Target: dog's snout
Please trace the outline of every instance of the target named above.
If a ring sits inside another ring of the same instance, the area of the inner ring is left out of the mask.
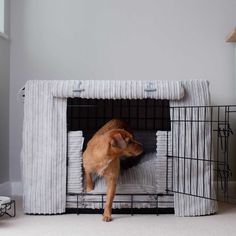
[[[139,144],[139,154],[138,155],[142,153],[143,151],[143,145],[141,144]]]
[[[134,143],[135,147],[135,154],[134,152],[135,156],[136,156],[140,155],[143,151],[143,145],[141,143],[137,142]]]

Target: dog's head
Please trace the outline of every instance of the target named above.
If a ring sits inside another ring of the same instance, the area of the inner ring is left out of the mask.
[[[108,137],[109,145],[109,154],[113,155],[130,157],[132,156],[136,156],[140,155],[143,151],[142,144],[136,141],[133,137],[133,135],[126,131],[122,129],[114,129],[109,132],[109,139]]]

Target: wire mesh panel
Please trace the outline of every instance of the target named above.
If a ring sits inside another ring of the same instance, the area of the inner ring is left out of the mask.
[[[127,180],[127,184],[132,187],[129,192],[117,193],[113,202],[117,209],[126,207],[129,210],[126,212],[138,212],[140,206],[147,205],[146,212],[151,213],[155,213],[166,212],[173,213],[173,193],[165,193],[165,180],[163,180],[163,188],[164,192],[156,191],[148,191],[142,186],[142,182],[138,183],[141,192],[137,192],[137,187],[132,181],[134,179],[132,172],[124,178],[124,172],[133,167],[136,168],[139,164],[152,158],[157,158],[156,154],[157,131],[170,131],[170,119],[169,100],[143,99],[93,99],[69,98],[67,104],[67,113],[68,133],[82,131],[85,140],[84,147],[93,134],[107,122],[113,119],[121,119],[127,122],[134,133],[135,139],[139,141],[143,144],[143,156],[130,159],[122,159],[120,162],[123,179]],[[88,194],[84,192],[79,193],[75,191],[72,193],[71,191],[67,193],[67,208],[72,209],[77,209],[77,212],[88,212],[83,210],[93,209],[95,205],[98,208],[103,208],[103,204],[105,200],[105,194],[99,193]],[[157,189],[155,181],[153,188]],[[151,186],[151,181],[146,185]],[[67,183],[71,180],[67,177]],[[73,186],[69,182],[68,186]],[[164,207],[167,211],[163,212]],[[153,177],[155,180],[155,171]],[[166,177],[163,173],[163,179]]]
[[[156,132],[159,131],[166,133],[162,138],[165,142],[166,167],[166,192],[161,193],[166,196],[175,194],[183,194],[213,200],[219,200],[236,203],[234,184],[235,177],[230,170],[236,168],[236,162],[233,155],[236,151],[236,141],[232,131],[236,129],[236,106],[194,106],[170,107],[167,100],[144,99],[140,100],[130,99],[88,99],[74,98],[68,100],[67,114],[68,124],[68,131],[82,130],[84,133],[85,140],[89,140],[95,131],[108,121],[114,118],[118,118],[127,121],[135,132],[140,131],[144,137],[150,139],[152,136],[156,138]],[[77,209],[79,203],[77,194]],[[163,148],[154,146],[160,150],[164,149]],[[136,195],[129,192],[130,196]],[[146,150],[150,151],[147,147]]]
[[[161,130],[170,130],[170,125],[169,104],[169,100],[143,99],[91,99],[71,98],[68,99],[67,114],[68,120],[69,130],[80,130],[93,131],[98,129],[110,120],[115,118],[124,120],[130,125],[133,130],[143,130],[147,131],[150,130],[154,131]]]
[[[236,106],[195,106],[193,107],[170,107],[171,125],[171,131],[166,134],[172,138],[167,140],[167,169],[166,180],[167,192],[180,193],[203,198],[215,200],[219,200],[236,203],[234,189],[229,187],[235,178],[232,174],[229,161],[230,157],[233,153],[233,146],[230,142],[233,132],[231,125],[236,120],[233,115],[236,111]]]

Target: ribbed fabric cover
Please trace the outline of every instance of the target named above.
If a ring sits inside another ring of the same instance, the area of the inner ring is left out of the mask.
[[[54,99],[52,95],[52,83],[44,81],[28,81],[25,86],[24,118],[23,127],[22,168],[23,196],[23,205],[25,213],[53,214],[65,212],[66,192],[66,161],[67,129],[66,118],[67,100],[64,98],[60,98]]]
[[[109,80],[92,80],[76,81],[71,80],[67,81],[51,81],[52,91],[53,97],[73,97],[90,98],[113,99],[123,98],[124,99],[133,99],[152,98],[159,99],[178,100],[183,98],[185,94],[184,89],[180,82],[176,81],[145,81],[131,80],[125,81]],[[50,83],[50,81],[46,82]]]
[[[203,81],[188,81],[184,82],[162,81],[38,81],[35,80],[26,82],[25,89],[24,118],[23,131],[22,165],[22,169],[24,213],[53,214],[65,212],[66,200],[66,147],[67,143],[66,124],[66,110],[67,102],[66,98],[71,97],[94,98],[132,98],[136,99],[147,98],[166,99],[173,100],[172,105],[206,105],[209,101],[209,95],[208,84]],[[215,212],[216,208],[212,201],[175,194],[175,211],[177,215],[203,215]],[[184,97],[181,103],[176,101]],[[152,92],[144,91],[147,89]],[[73,91],[78,90],[78,92]]]
[[[211,133],[209,123],[205,122],[200,122],[186,123],[186,129],[184,126],[184,122],[172,122],[172,144],[173,156],[189,157],[209,160],[210,158]],[[209,172],[211,167],[213,169],[210,162],[204,161],[192,161],[188,160],[178,159],[175,158],[173,163],[174,165],[174,182],[173,191],[182,192],[193,195],[210,197],[210,186],[211,188],[211,197],[214,197],[213,177],[211,175],[213,171]],[[175,202],[175,216],[195,216],[206,215],[214,213],[217,211],[217,202],[212,200],[181,194],[175,194],[174,198]],[[171,101],[169,105],[173,107],[184,106],[205,106],[210,105],[210,100],[209,85],[207,81],[184,81],[182,84],[186,91],[186,95],[182,101]],[[196,120],[209,120],[209,110],[204,108],[196,108],[191,111],[190,109],[186,109],[186,118],[185,116],[185,108],[179,108],[170,111],[172,120]],[[191,173],[190,170],[190,161],[191,163]],[[190,177],[191,179],[191,187],[190,184]],[[192,146],[191,143],[191,138],[192,140]],[[192,153],[191,150],[191,145],[192,147]]]
[[[156,146],[156,152],[151,152],[143,155],[140,163],[136,166],[124,171],[121,171],[117,184],[117,193],[148,193],[150,194],[165,193],[166,189],[166,170],[167,140],[167,131],[158,131],[155,135],[151,135],[150,131],[145,137],[144,132],[135,132],[135,136],[139,141],[145,145],[145,149],[149,149],[150,144]],[[79,179],[81,179],[82,171],[76,164],[81,161],[82,157],[78,155],[77,156],[78,161],[70,164],[68,170],[68,176],[73,175],[73,178],[68,178],[68,186],[70,186],[70,193],[81,193],[84,189],[78,188],[78,184],[74,184],[74,181],[78,182]],[[92,203],[83,204],[83,200],[87,200],[100,201],[102,197],[94,195],[95,196],[87,196],[79,197],[79,207],[96,208],[101,208],[101,203]],[[95,189],[90,193],[106,193],[107,187],[103,178],[96,178],[95,185]],[[159,207],[173,207],[173,197],[169,196],[160,197]],[[67,208],[76,208],[77,206],[76,202],[77,198],[76,196],[67,195]],[[148,208],[155,207],[155,203],[135,203],[134,207],[141,208]],[[155,201],[154,197],[146,196],[136,196],[134,200],[143,201]],[[112,208],[129,208],[131,204],[123,203],[114,203]],[[126,200],[130,200],[130,196],[116,196],[116,200],[122,201]],[[81,138],[78,135],[73,137],[73,142],[79,143]],[[68,143],[69,151],[70,149],[72,140],[69,139]],[[169,134],[168,139],[171,140],[171,134]],[[69,132],[69,137],[71,136],[73,132]],[[79,185],[82,186],[82,179]],[[76,172],[71,170],[76,168]],[[169,175],[169,184],[171,180]],[[82,133],[81,131],[77,131],[78,133]],[[169,169],[171,169],[170,164]]]
[[[170,186],[171,182],[171,163],[168,163],[168,179],[166,179],[167,161],[167,138],[168,138],[168,142],[171,143],[171,132],[168,131],[168,136],[167,135],[167,131],[157,131],[156,136],[156,153],[157,159],[155,177],[156,175],[156,191],[159,193],[165,193],[166,191],[166,181],[168,181],[168,186]],[[169,153],[171,150],[169,145],[169,147]]]
[[[159,166],[159,165],[156,153],[152,153],[144,154],[143,161],[136,166],[124,171],[122,171],[118,179],[117,184],[116,193],[126,194],[133,193],[145,193],[149,194],[164,193],[165,191],[165,182],[162,182],[159,184],[156,183],[160,181],[156,177],[156,172],[162,172],[163,166]],[[106,183],[104,178],[95,177],[95,189],[89,193],[106,193],[107,187]],[[173,198],[169,197],[161,197],[162,201],[159,205],[159,207],[173,207]],[[95,195],[93,196],[83,196],[80,200],[79,207],[81,207],[83,203],[83,200],[101,201],[101,197]],[[76,196],[67,196],[67,207],[72,208],[77,207],[76,202]],[[155,207],[156,203],[136,203],[132,206],[139,208],[148,208]],[[155,201],[154,196],[134,196],[134,200],[141,201]],[[102,208],[101,203],[85,203],[82,207],[93,208]],[[131,204],[127,203],[113,203],[113,208],[129,208]],[[121,196],[117,195],[115,200],[122,201],[130,201],[130,196]],[[161,192],[157,192],[157,186],[160,188]]]
[[[68,156],[67,177],[67,192],[70,193],[79,193],[83,192],[83,179],[82,174],[83,176],[82,161],[82,154],[83,142],[84,140],[82,131],[72,131],[68,132]]]

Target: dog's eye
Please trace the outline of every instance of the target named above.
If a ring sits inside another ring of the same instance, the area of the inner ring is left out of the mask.
[[[127,142],[129,144],[131,144],[132,142],[129,138]]]
[[[125,140],[127,144],[131,144],[132,142],[132,140],[130,138],[126,137]]]

